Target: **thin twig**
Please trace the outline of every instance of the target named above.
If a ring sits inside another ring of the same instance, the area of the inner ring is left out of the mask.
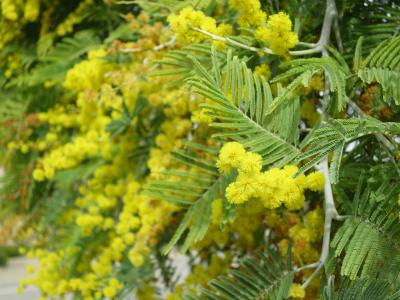
[[[203,34],[209,37],[214,40],[224,42],[229,45],[234,46],[254,52],[262,52],[268,54],[274,54],[274,52],[270,49],[266,47],[260,48],[247,45],[236,41],[230,38],[224,37],[219,36],[202,29],[195,27],[191,27],[191,29],[195,31]],[[317,44],[302,43],[302,45],[307,45],[311,49],[293,51],[289,51],[289,54],[293,56],[298,56],[311,54],[318,53],[322,51],[322,48]]]
[[[168,47],[174,44],[176,40],[176,38],[174,35],[170,40],[162,44],[155,46],[151,48],[127,48],[121,49],[118,51],[125,53],[135,53],[147,51],[151,50],[154,51],[159,51]]]
[[[321,253],[319,261],[317,263],[311,264],[316,268],[314,271],[301,286],[305,289],[313,280],[317,276],[319,272],[326,264],[329,254],[330,241],[332,222],[335,219],[344,219],[344,216],[339,217],[338,213],[335,206],[329,174],[328,158],[326,155],[320,165],[320,168],[324,175],[325,179],[324,193],[325,197],[325,205],[324,209],[325,211],[324,230]],[[322,28],[320,38],[317,44],[321,47],[323,56],[328,56],[328,51],[326,50],[326,46],[329,42],[333,21],[337,16],[336,6],[334,0],[327,0],[327,4]],[[321,115],[322,121],[327,121],[329,117],[327,110],[330,100],[330,85],[327,74],[325,74],[325,85],[323,101],[323,110]]]

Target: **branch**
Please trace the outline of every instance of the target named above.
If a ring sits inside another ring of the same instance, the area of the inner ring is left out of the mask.
[[[306,288],[318,274],[321,269],[323,268],[327,261],[329,254],[330,240],[332,223],[333,219],[342,220],[347,216],[339,216],[335,206],[329,174],[328,158],[326,155],[320,165],[320,168],[324,175],[325,179],[324,193],[325,197],[325,204],[324,211],[325,209],[324,231],[321,254],[319,261],[309,266],[317,268],[313,272],[302,285],[303,288]],[[320,38],[317,44],[321,49],[322,56],[329,56],[326,47],[329,42],[333,21],[337,16],[337,12],[335,2],[334,0],[327,0],[327,4],[322,28]],[[327,74],[325,74],[325,84],[323,100],[323,110],[321,114],[322,121],[327,121],[329,117],[327,110],[330,99],[330,85]]]
[[[254,52],[262,52],[268,54],[275,54],[272,50],[266,47],[260,48],[255,47],[244,44],[236,41],[230,38],[227,38],[219,36],[202,29],[195,27],[191,27],[191,29],[195,31],[203,34],[209,37],[214,40],[224,42],[229,45],[234,46]],[[302,43],[300,44],[311,48],[312,49],[310,49],[294,51],[289,51],[289,54],[293,56],[298,56],[311,54],[318,53],[322,51],[322,49],[318,44]]]
[[[125,53],[135,53],[147,51],[151,50],[154,51],[159,51],[170,46],[174,44],[176,40],[176,38],[174,35],[170,40],[164,43],[151,48],[127,48],[121,49],[118,51]]]

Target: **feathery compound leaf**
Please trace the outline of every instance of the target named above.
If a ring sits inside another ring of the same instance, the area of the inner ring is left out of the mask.
[[[19,120],[25,112],[28,103],[15,99],[8,99],[4,100],[1,100],[0,105],[0,121],[13,119],[14,120]]]
[[[380,280],[372,279],[359,279],[352,281],[344,279],[336,290],[333,283],[333,276],[329,280],[329,285],[325,287],[323,295],[323,300],[343,300],[347,299],[358,300],[366,300],[364,299],[373,300],[391,300],[400,299],[400,292],[392,293],[389,282]]]
[[[245,258],[240,261],[240,267],[229,271],[227,276],[221,276],[209,282],[210,289],[201,289],[201,295],[197,296],[193,295],[188,295],[183,298],[186,300],[194,299],[213,300],[224,300],[228,299],[237,300],[254,300],[258,299],[277,300],[286,299],[288,296],[288,292],[294,276],[293,272],[289,266],[285,266],[278,254],[275,250],[269,250],[265,253],[261,253],[256,257],[251,257]]]
[[[373,118],[361,119],[354,118],[352,119],[335,120],[331,123],[310,133],[310,137],[307,138],[307,142],[302,145],[302,153],[298,156],[297,161],[300,162],[304,160],[309,159],[300,169],[299,173],[305,172],[320,162],[328,154],[333,151],[334,153],[330,169],[330,174],[332,183],[337,183],[339,178],[339,170],[342,154],[345,144],[353,140],[369,134],[378,133],[390,132],[398,135],[400,127],[398,123],[383,123]]]
[[[365,60],[361,65],[361,66],[358,70],[358,75],[362,81],[368,84],[375,82],[379,83],[382,87],[384,94],[385,101],[387,101],[391,98],[393,98],[396,104],[400,106],[400,84],[399,86],[400,78],[400,37],[386,40],[377,46]]]
[[[157,61],[159,64],[167,68],[153,72],[152,75],[156,76],[175,75],[179,74],[187,77],[194,75],[195,73],[193,69],[193,60],[190,58],[194,56],[206,69],[210,70],[214,64],[214,59],[211,65],[210,57],[211,47],[209,44],[192,44],[194,45],[186,46],[179,50],[172,50],[165,54],[163,58]],[[224,56],[223,54],[213,50],[213,57],[222,59]],[[213,72],[217,71],[224,66],[220,66]]]
[[[218,138],[228,138],[238,141],[253,151],[263,156],[263,165],[278,163],[282,165],[290,161],[301,152],[291,143],[297,143],[297,138],[299,115],[298,101],[282,108],[277,114],[279,121],[286,121],[290,126],[278,126],[274,123],[269,124],[261,112],[265,112],[272,101],[271,90],[265,79],[254,74],[247,67],[245,63],[236,57],[232,57],[230,52],[228,52],[225,71],[221,74],[213,75],[208,72],[196,58],[192,58],[195,69],[196,75],[187,79],[186,83],[191,86],[193,91],[214,101],[212,104],[203,104],[202,108],[207,109],[209,115],[217,120],[209,125],[219,130],[213,137]],[[218,58],[213,53],[214,71],[219,69]],[[218,85],[219,78],[226,78],[223,84],[223,88]]]
[[[356,194],[354,203],[355,203],[352,214],[338,230],[332,242],[332,246],[336,257],[343,256],[343,260],[341,266],[341,274],[348,277],[353,280],[358,276],[363,277],[374,277],[382,272],[391,272],[391,274],[398,274],[397,266],[400,261],[400,244],[398,243],[400,236],[400,225],[398,220],[399,210],[397,202],[400,186],[394,183],[389,183],[384,186],[385,194],[383,198],[375,197],[376,194],[382,194],[382,191],[372,191],[368,186],[364,187],[361,179],[357,189],[360,192]]]
[[[192,151],[184,150],[177,150],[173,155],[174,159],[189,169],[187,171],[177,170],[166,170],[160,174],[166,178],[162,180],[150,182],[145,188],[147,194],[159,198],[176,205],[182,205],[187,211],[170,242],[165,247],[163,252],[167,254],[181,238],[185,231],[189,230],[182,248],[183,252],[187,251],[190,245],[201,240],[207,231],[210,222],[211,214],[211,204],[218,196],[224,192],[228,182],[227,176],[220,176],[215,165],[215,160],[204,158]],[[187,143],[186,146],[193,150],[204,150],[201,152],[207,152],[216,153],[214,149],[192,143]],[[198,172],[191,172],[189,168],[196,168]],[[173,181],[168,178],[178,178]]]
[[[336,98],[334,110],[341,111],[344,109],[346,102],[346,75],[347,70],[334,59],[330,57],[323,57],[321,58],[297,59],[289,62],[285,65],[289,70],[273,79],[273,82],[277,82],[289,78],[293,76],[297,76],[285,89],[282,94],[275,99],[266,114],[271,114],[283,103],[293,98],[293,93],[298,86],[302,85],[307,85],[313,75],[324,70],[328,77],[330,84],[330,91],[335,92]]]

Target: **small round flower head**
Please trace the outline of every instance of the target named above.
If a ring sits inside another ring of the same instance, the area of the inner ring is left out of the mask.
[[[217,163],[217,165],[221,172],[226,172],[232,167],[238,167],[240,164],[240,162],[243,157],[246,153],[245,149],[244,148],[240,143],[234,142],[227,142],[221,149],[219,155],[219,159]]]
[[[41,169],[35,169],[33,172],[33,176],[34,180],[40,182],[45,180],[45,174],[43,170]]]
[[[272,15],[268,18],[267,26],[259,26],[256,31],[255,34],[256,39],[262,42],[266,41],[273,52],[279,55],[285,55],[287,51],[297,45],[298,41],[298,35],[292,31],[292,23],[288,15],[282,12],[278,12],[280,13]]]
[[[285,205],[286,207],[290,209],[295,210],[302,208],[304,203],[305,199],[304,195],[293,179],[289,179],[286,185],[282,187],[282,191],[281,191],[283,199],[282,201]]]
[[[256,67],[254,73],[261,76],[264,76],[266,80],[269,80],[271,76],[271,72],[270,68],[268,64],[263,64]]]
[[[172,31],[176,34],[177,38],[180,42],[187,43],[199,42],[207,38],[204,34],[192,30],[192,27],[199,28],[206,31],[210,33],[217,34],[219,26],[217,28],[216,20],[212,18],[205,15],[202,11],[198,11],[194,10],[191,6],[184,8],[177,14],[173,14],[168,17],[168,21],[171,27]]]
[[[322,191],[324,190],[325,178],[322,172],[318,171],[317,172],[313,172],[306,176],[306,181],[305,183],[306,187],[312,191]]]
[[[264,23],[265,23],[266,19],[266,15],[264,11],[262,11],[260,1],[258,0],[245,0],[247,1],[239,0],[229,0],[229,6],[239,11],[238,24],[243,27],[255,26],[259,26]]]
[[[262,167],[262,158],[259,154],[251,152],[246,152],[240,159],[240,163],[238,167],[238,170],[243,173],[250,174],[248,175],[256,174],[260,172]]]
[[[298,299],[303,299],[305,296],[305,289],[299,284],[298,284],[295,283],[290,286],[289,294],[289,298],[290,297]]]
[[[244,175],[239,175],[236,181],[232,183],[227,187],[226,191],[226,195],[227,199],[230,203],[241,204],[248,201],[251,198],[255,196],[256,192],[257,182],[251,177]]]
[[[272,209],[277,208],[282,204],[280,197],[275,193],[278,187],[276,179],[280,180],[272,174],[276,172],[269,172],[272,170],[279,170],[277,169],[271,169],[270,171],[264,172],[260,174],[256,177],[257,196],[259,197],[265,208]]]

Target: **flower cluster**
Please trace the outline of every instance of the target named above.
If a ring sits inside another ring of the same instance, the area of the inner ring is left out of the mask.
[[[64,21],[58,25],[55,31],[59,36],[63,36],[71,32],[72,32],[74,26],[78,24],[82,21],[83,17],[83,14],[85,10],[86,9],[94,3],[94,0],[85,0],[80,2],[77,8],[71,13],[70,13]]]
[[[30,22],[32,22],[36,21],[39,15],[40,7],[40,0],[27,0],[25,4],[24,13],[24,19]]]
[[[229,0],[229,6],[239,11],[238,24],[243,27],[257,27],[263,25],[266,21],[266,13],[261,9],[261,5],[259,0],[249,0],[245,1],[239,0]]]
[[[228,36],[231,32],[231,26],[224,24],[217,26],[216,21],[214,18],[206,16],[202,11],[196,11],[191,7],[186,7],[177,14],[170,15],[168,18],[171,28],[176,35],[178,40],[183,43],[188,43],[199,42],[204,40],[208,37],[201,33],[195,31],[191,28],[198,28],[207,31],[207,32],[221,36]]]
[[[77,64],[71,69],[68,72],[64,81],[64,87],[77,92],[85,90],[93,89],[94,90],[98,89],[103,81],[103,76],[106,71],[105,68],[106,63],[100,57],[104,57],[106,53],[103,49],[100,49],[95,51],[90,51],[88,54],[88,60],[82,61],[81,63]]]
[[[314,191],[318,191],[322,189],[324,185],[324,178],[321,172],[314,172],[307,176],[301,175],[294,177],[298,171],[298,167],[287,165],[283,169],[273,168],[265,172],[261,172],[262,166],[262,157],[258,154],[246,151],[242,145],[236,142],[228,142],[221,148],[217,165],[222,172],[226,172],[233,168],[238,169],[238,175],[235,182],[231,183],[226,190],[226,197],[231,203],[242,204],[253,198],[260,199],[266,208],[276,208],[283,204],[290,209],[299,209],[303,206],[304,200],[304,190],[309,189]]]
[[[37,20],[39,14],[40,6],[40,0],[21,0],[17,1],[9,0],[4,0],[1,4],[1,10],[3,17],[10,21],[15,22],[17,21],[19,17],[23,16],[24,21],[32,22]]]
[[[279,55],[286,55],[288,50],[296,46],[298,42],[298,38],[297,34],[292,31],[292,23],[288,15],[282,12],[277,13],[279,14],[269,15],[268,21],[266,25],[260,26],[256,29],[255,35],[256,39],[262,42],[267,42],[271,50],[275,53]]]
[[[305,296],[305,291],[303,287],[299,284],[292,284],[290,287],[289,293],[289,297],[300,299],[303,299]]]

